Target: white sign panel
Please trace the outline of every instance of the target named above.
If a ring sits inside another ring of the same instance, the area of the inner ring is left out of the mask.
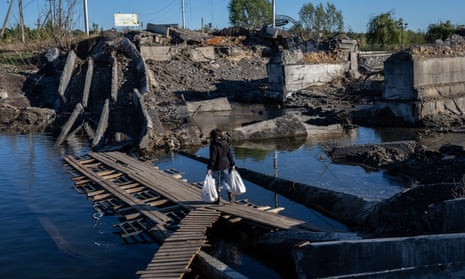
[[[114,14],[114,26],[117,27],[130,27],[139,26],[138,18],[137,14],[125,14],[117,13],[119,14]]]

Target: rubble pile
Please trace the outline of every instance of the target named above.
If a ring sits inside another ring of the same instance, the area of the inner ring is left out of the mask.
[[[179,106],[185,101],[203,100],[211,98],[227,96],[238,101],[247,97],[249,92],[259,90],[263,87],[267,80],[266,65],[269,59],[251,50],[237,47],[232,51],[228,49],[216,49],[215,59],[202,62],[193,62],[190,50],[194,48],[193,46],[181,46],[176,49],[176,54],[168,61],[164,62],[146,61],[147,67],[153,73],[155,82],[153,90],[155,94],[151,100],[145,99],[159,110],[160,119],[165,125],[178,126],[183,123],[185,114]]]
[[[446,57],[465,56],[465,44],[459,44],[457,45],[444,45],[424,46],[420,46],[411,48],[410,53],[413,57],[419,57],[417,58],[426,57]]]
[[[318,52],[312,52],[304,53],[304,63],[307,64],[311,64],[328,63],[333,64],[340,63],[341,59],[341,53],[335,52],[328,52],[320,51]]]

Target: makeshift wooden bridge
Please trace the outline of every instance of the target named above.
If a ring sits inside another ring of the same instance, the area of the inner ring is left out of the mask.
[[[162,244],[151,262],[144,271],[137,272],[143,278],[156,278],[163,275],[163,278],[179,278],[190,271],[190,265],[195,256],[207,242],[206,232],[217,220],[221,216],[252,223],[266,228],[288,230],[310,230],[315,231],[321,229],[302,221],[277,214],[280,209],[271,209],[252,205],[248,203],[227,203],[223,205],[212,204],[203,202],[200,197],[200,185],[191,184],[181,179],[179,173],[173,170],[163,171],[156,168],[151,164],[138,160],[120,152],[92,153],[83,158],[65,157],[65,162],[73,168],[75,186],[78,191],[87,194],[88,198],[94,202],[94,207],[105,214],[114,214],[121,215],[121,222],[116,225],[120,230],[121,237],[127,241],[156,241]]]

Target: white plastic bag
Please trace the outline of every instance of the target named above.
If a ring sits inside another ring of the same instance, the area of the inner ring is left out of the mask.
[[[232,169],[230,175],[230,192],[236,194],[242,194],[246,192],[246,189],[241,177],[236,169]]]
[[[215,181],[211,174],[207,174],[204,181],[201,191],[201,197],[203,201],[208,202],[213,202],[217,200],[218,198],[218,194],[216,188]]]

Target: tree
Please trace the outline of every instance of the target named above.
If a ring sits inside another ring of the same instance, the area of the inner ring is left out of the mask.
[[[379,45],[383,49],[390,45],[396,45],[406,40],[400,37],[406,37],[407,32],[402,32],[405,25],[404,24],[402,19],[396,20],[393,17],[393,12],[380,13],[380,15],[372,17],[368,23],[367,40],[368,44],[373,45]]]
[[[231,24],[235,26],[239,26],[247,28],[254,28],[261,27],[272,22],[272,7],[270,2],[266,0],[231,0],[228,6],[229,12],[229,19]]]
[[[448,39],[455,31],[457,27],[452,24],[451,24],[450,20],[445,21],[447,22],[441,22],[438,24],[430,24],[427,31],[425,36],[427,41],[430,42],[434,42],[437,40],[444,40]]]
[[[300,21],[305,31],[311,33],[314,38],[320,39],[321,37],[326,38],[334,33],[343,31],[344,23],[343,17],[341,11],[336,9],[334,5],[327,2],[325,6],[321,3],[315,7],[312,3],[307,3],[309,4],[304,4],[299,12]]]

